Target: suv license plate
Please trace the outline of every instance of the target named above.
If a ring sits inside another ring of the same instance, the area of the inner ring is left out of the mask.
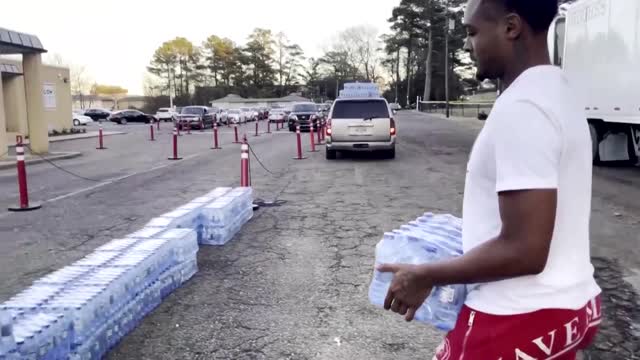
[[[353,147],[357,149],[364,149],[369,148],[369,144],[354,144]]]
[[[351,130],[351,135],[369,135],[370,133],[370,131],[368,127],[352,127]]]

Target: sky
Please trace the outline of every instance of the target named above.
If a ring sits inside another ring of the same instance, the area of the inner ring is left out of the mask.
[[[209,0],[158,0],[154,1],[140,0],[15,0],[3,0],[0,12],[0,26],[12,30],[37,35],[50,54],[59,54],[66,63],[84,67],[97,83],[122,86],[129,89],[129,94],[142,95],[146,69],[156,48],[165,41],[182,36],[199,45],[211,34],[229,38],[239,44],[244,44],[248,35],[257,27],[268,28],[275,32],[283,31],[291,41],[300,45],[308,56],[321,56],[325,48],[336,33],[348,27],[365,24],[375,26],[381,33],[388,32],[389,26],[387,20],[400,0],[233,0],[229,1]]]

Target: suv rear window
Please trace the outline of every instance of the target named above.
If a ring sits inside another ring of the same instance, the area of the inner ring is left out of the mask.
[[[377,118],[390,118],[388,106],[385,101],[377,100],[348,100],[346,101],[337,101],[334,105],[332,116],[333,119],[354,119]]]

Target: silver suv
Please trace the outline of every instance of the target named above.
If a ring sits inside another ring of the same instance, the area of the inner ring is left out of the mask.
[[[327,159],[335,159],[338,151],[384,151],[388,158],[395,158],[396,127],[392,112],[385,98],[343,98],[335,101],[329,113],[328,119],[326,154]]]

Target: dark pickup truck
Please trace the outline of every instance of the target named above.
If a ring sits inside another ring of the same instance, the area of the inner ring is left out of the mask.
[[[216,114],[214,110],[208,107],[202,106],[188,106],[183,108],[176,118],[176,126],[181,130],[185,129],[188,127],[192,129],[201,129],[209,127],[213,128],[213,125],[216,120]]]

